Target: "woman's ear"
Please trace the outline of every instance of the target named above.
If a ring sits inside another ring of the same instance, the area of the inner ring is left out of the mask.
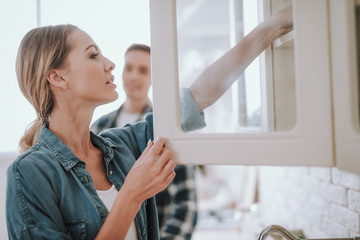
[[[66,80],[63,78],[60,70],[51,70],[47,77],[47,79],[51,85],[52,85],[59,88],[65,89],[66,87]]]

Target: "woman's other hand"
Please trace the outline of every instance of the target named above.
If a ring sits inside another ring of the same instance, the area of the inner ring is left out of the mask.
[[[164,147],[165,142],[165,138],[160,138],[154,143],[149,141],[147,146],[140,157],[136,162],[126,177],[125,182],[123,188],[127,188],[129,194],[131,194],[134,200],[140,203],[145,200],[153,196],[159,192],[165,189],[171,182],[175,176],[174,169],[176,165],[175,161],[171,159],[171,153],[168,149]]]

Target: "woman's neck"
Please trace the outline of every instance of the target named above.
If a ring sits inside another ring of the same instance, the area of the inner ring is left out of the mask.
[[[59,108],[54,108],[51,113],[51,117],[49,125],[49,129],[57,136],[72,150],[75,155],[81,159],[85,157],[90,153],[92,148],[94,147],[91,141],[89,127],[93,111],[89,111],[87,112],[83,110],[72,111],[64,107],[60,110]]]

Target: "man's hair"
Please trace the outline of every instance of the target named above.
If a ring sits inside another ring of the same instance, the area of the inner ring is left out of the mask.
[[[131,51],[138,50],[144,51],[150,53],[150,47],[148,45],[142,44],[132,44],[132,45],[128,47],[125,53],[126,54]]]

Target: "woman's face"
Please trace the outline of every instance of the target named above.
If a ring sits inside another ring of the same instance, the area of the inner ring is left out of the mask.
[[[127,52],[125,56],[125,64],[122,75],[123,83],[123,87],[126,94],[128,98],[136,100],[143,99],[148,97],[148,92],[151,82],[150,53],[142,50],[132,50]]]
[[[96,106],[117,100],[118,94],[115,90],[116,86],[113,82],[114,78],[111,71],[115,68],[115,64],[103,56],[100,50],[93,40],[88,34],[81,30],[77,29],[72,32],[69,40],[73,47],[66,59],[62,76],[68,83],[67,93],[70,99],[75,100],[82,100],[88,103],[94,104]]]

